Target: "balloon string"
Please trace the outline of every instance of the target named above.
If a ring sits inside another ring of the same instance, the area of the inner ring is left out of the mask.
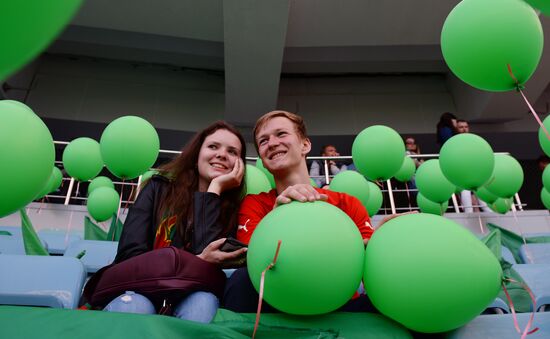
[[[484,234],[485,233],[483,227],[483,225],[480,214],[479,213],[478,211],[478,218],[480,229],[481,234]]]
[[[116,216],[115,225],[117,221],[118,221],[120,213],[122,202],[124,190],[125,179],[123,177],[122,181],[121,190],[120,198],[118,206],[118,208]]]
[[[516,227],[519,232],[525,246],[526,244],[527,246],[527,242],[521,227],[520,224],[519,220],[518,220],[515,208],[513,210],[512,208],[512,213],[515,220]],[[533,259],[531,253],[531,251],[526,247],[524,247],[528,262],[531,263],[533,263]]]
[[[74,211],[72,210],[71,210],[68,224],[67,229],[67,231],[65,237],[65,245],[66,247],[69,241],[69,236],[71,228],[73,215]]]
[[[530,317],[528,322],[525,328],[522,332],[519,326],[515,309],[513,302],[509,294],[503,280],[502,285],[504,291],[510,306],[510,310],[511,310],[515,328],[519,335],[521,333],[521,339],[523,339],[528,335],[533,334],[540,329],[536,327],[529,331],[532,325],[534,319],[534,315],[536,310],[536,301],[534,295],[528,285],[522,282],[520,282],[510,278],[505,278],[504,280],[510,282],[516,283],[520,285],[524,289],[528,292],[533,304],[533,310]]]
[[[537,122],[546,135],[548,139],[549,141],[550,139],[550,134],[547,129],[545,125],[544,125],[536,112],[526,97],[522,90],[523,89],[519,82],[513,73],[510,64],[507,64],[509,74],[515,82],[517,91],[521,94],[524,100],[534,117]]]
[[[123,212],[123,214],[125,214],[128,208],[129,202],[130,204],[130,199],[131,199],[134,192],[135,185],[131,185],[131,190],[129,196],[129,197],[126,202],[125,205]]]
[[[256,314],[256,318],[253,333],[252,338],[256,338],[255,337],[259,323],[261,314],[261,310],[263,298],[264,288],[265,276],[266,272],[274,267],[276,263],[282,241],[278,239],[278,242],[275,254],[273,259],[271,263],[262,271],[260,283],[259,296],[258,305]]]

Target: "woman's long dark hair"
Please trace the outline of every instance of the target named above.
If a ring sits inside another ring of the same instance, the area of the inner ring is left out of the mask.
[[[452,122],[453,118],[455,120],[457,119],[456,116],[449,112],[446,112],[442,114],[439,121],[437,125],[437,130],[439,130],[444,127],[448,127],[452,129],[454,132],[455,128]]]
[[[178,157],[159,168],[159,174],[171,179],[168,188],[165,192],[157,213],[160,219],[170,215],[176,215],[176,229],[185,245],[189,242],[194,223],[188,221],[193,219],[194,206],[193,201],[194,192],[198,191],[199,177],[197,165],[199,153],[205,138],[219,130],[226,130],[237,136],[241,144],[241,159],[245,163],[246,150],[244,138],[236,128],[223,121],[217,121],[196,134],[185,146]],[[240,186],[221,193],[221,204],[220,221],[225,227],[221,236],[227,236],[237,224],[237,220],[241,195],[245,188],[244,175]]]

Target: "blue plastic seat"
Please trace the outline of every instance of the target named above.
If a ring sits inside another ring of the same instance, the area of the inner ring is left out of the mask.
[[[21,226],[0,226],[0,230],[3,231],[8,231],[13,236],[22,236]]]
[[[534,294],[537,306],[537,311],[544,311],[545,308],[550,308],[550,264],[533,264],[527,265],[517,264],[513,266],[516,271],[524,280]]]
[[[511,251],[507,247],[503,246],[501,248],[501,253],[502,259],[506,260],[507,262],[511,264],[515,264],[517,263]]]
[[[0,255],[8,254],[15,255],[26,255],[23,242],[23,239],[19,236],[0,235]]]
[[[39,231],[38,234],[39,238],[48,245],[48,253],[56,255],[63,255],[68,247],[71,243],[77,241],[82,240],[81,236],[69,234],[69,235],[61,232],[49,231]]]
[[[525,264],[550,264],[550,243],[533,243],[529,244],[525,244],[520,247],[519,254],[520,257]]]
[[[496,312],[500,314],[505,313],[510,313],[510,309],[506,302],[500,298],[496,298],[493,302],[493,303],[486,308],[490,309],[494,309],[499,310]]]
[[[65,257],[13,255],[0,255],[0,300],[0,304],[9,305],[39,306],[57,308],[64,308],[73,309],[77,307],[85,278],[85,271],[82,263],[76,258]]]
[[[112,263],[116,256],[118,246],[118,242],[89,240],[79,240],[71,243],[65,251],[64,256],[75,257],[85,251],[85,253],[81,260],[84,265],[85,269],[89,274],[97,272],[99,269]]]
[[[460,339],[478,339],[495,338],[504,339],[519,338],[520,336],[516,331],[514,327],[514,322],[511,314],[505,314],[501,315],[483,315],[479,316],[464,326],[445,335],[445,338]],[[550,312],[537,312],[534,317],[534,321],[532,328],[539,327],[538,331],[528,336],[529,339],[550,338]],[[519,313],[517,315],[519,326],[523,330],[528,322],[531,313]]]

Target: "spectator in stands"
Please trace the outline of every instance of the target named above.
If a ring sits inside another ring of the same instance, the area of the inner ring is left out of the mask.
[[[549,157],[545,155],[540,155],[537,160],[538,166],[541,172],[543,172],[546,167],[550,162],[550,157]]]
[[[457,133],[456,128],[457,120],[456,116],[449,112],[446,112],[441,115],[440,120],[437,125],[437,142],[440,147],[449,139]]]
[[[466,120],[458,119],[456,123],[456,129],[458,134],[465,133],[469,133],[469,124]]]
[[[409,155],[420,155],[421,153],[420,148],[416,143],[414,138],[409,136],[405,138],[406,154]],[[418,168],[421,164],[424,161],[418,158],[412,158],[415,163],[415,166]]]
[[[311,165],[309,174],[314,180],[318,187],[324,188],[328,188],[326,178],[325,161],[320,161],[314,160]],[[327,163],[328,171],[330,176],[333,176],[339,173],[339,172],[347,170],[347,166],[344,164],[336,160],[328,160]],[[321,156],[330,157],[336,157],[340,155],[334,145],[325,145],[322,149]]]
[[[179,156],[159,169],[159,175],[154,175],[144,187],[128,214],[121,237],[115,264],[149,251],[170,246],[179,247],[214,265],[220,265],[240,257],[245,253],[246,249],[242,248],[231,253],[219,250],[228,235],[235,234],[237,223],[237,214],[244,185],[245,140],[233,126],[219,120],[196,134],[184,148]],[[219,301],[213,293],[199,291],[187,295],[175,309],[174,316],[184,319],[202,322],[210,322],[217,310]],[[118,311],[115,302],[118,298],[107,307],[111,311]],[[138,309],[135,313],[146,313]]]
[[[355,223],[366,245],[374,231],[369,217],[365,208],[358,199],[346,194],[312,187],[308,173],[306,162],[306,156],[311,149],[311,143],[307,136],[306,128],[302,118],[295,114],[283,111],[272,111],[259,118],[255,125],[254,132],[255,145],[265,167],[274,175],[276,189],[263,193],[246,196],[242,202],[239,214],[239,224],[237,234],[237,239],[243,242],[248,243],[256,227],[263,217],[277,206],[295,201],[305,202],[320,200],[325,200],[343,210]],[[255,312],[257,307],[258,295],[251,282],[246,268],[238,268],[227,282],[224,297],[224,307],[237,312]],[[374,311],[373,307],[366,294],[347,303],[342,310],[353,310]],[[268,304],[263,311],[274,311]],[[381,222],[391,219],[396,216],[391,216]]]

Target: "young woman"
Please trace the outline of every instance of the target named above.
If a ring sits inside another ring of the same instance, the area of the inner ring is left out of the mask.
[[[449,139],[456,134],[456,128],[457,120],[456,116],[449,112],[444,112],[441,116],[439,121],[436,127],[437,138],[437,142],[440,147]]]
[[[181,248],[210,263],[222,266],[244,254],[245,248],[230,252],[225,252],[220,250],[226,236],[235,235],[241,194],[244,190],[245,144],[243,137],[234,127],[219,120],[197,134],[184,148],[179,156],[159,169],[159,174],[152,177],[142,190],[127,216],[119,244],[115,264],[149,251],[169,246]],[[174,316],[185,319],[209,323],[215,314],[219,304],[216,296],[212,293],[199,291],[190,294],[175,307]],[[126,311],[131,310],[136,313],[153,313],[155,308],[143,301],[143,296],[133,294],[120,296],[104,308],[109,311]],[[135,305],[128,305],[135,300]]]

